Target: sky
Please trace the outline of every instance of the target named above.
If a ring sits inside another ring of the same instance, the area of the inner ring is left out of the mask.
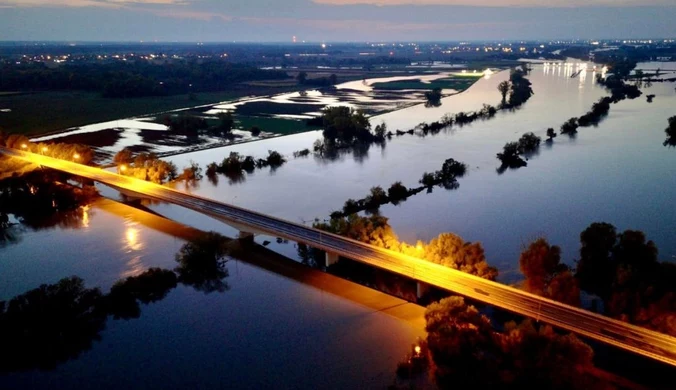
[[[293,36],[309,42],[364,41],[443,41],[470,40],[653,38],[676,38],[676,0],[0,0],[0,40],[83,41],[243,42],[248,41],[291,42]]]

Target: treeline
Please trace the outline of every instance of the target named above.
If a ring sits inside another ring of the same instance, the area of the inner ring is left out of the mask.
[[[238,181],[242,178],[244,173],[253,173],[255,169],[261,169],[267,167],[277,169],[287,162],[285,157],[276,151],[269,150],[267,158],[261,159],[257,159],[252,156],[246,156],[242,155],[237,152],[230,152],[230,155],[222,160],[220,164],[213,162],[207,165],[206,174],[209,179],[213,181],[217,180],[217,173],[223,174],[234,181]]]
[[[465,242],[462,238],[451,233],[443,233],[427,243],[419,241],[414,246],[400,241],[384,216],[376,215],[363,217],[355,214],[342,218],[334,218],[327,222],[314,221],[313,227],[319,229],[410,256],[423,259],[428,261],[475,275],[490,280],[496,280],[498,273],[497,269],[489,266],[486,260],[483,247],[480,243]]]
[[[509,93],[509,100],[504,100],[498,108],[485,103],[479,111],[461,112],[454,115],[447,114],[441,120],[430,123],[423,122],[414,128],[405,131],[397,130],[395,132],[389,131],[384,123],[375,127],[372,132],[368,118],[361,112],[345,107],[328,107],[323,110],[323,116],[310,119],[306,122],[308,126],[321,126],[323,130],[323,140],[317,140],[314,145],[313,150],[320,155],[330,155],[337,150],[378,143],[383,144],[394,136],[401,136],[405,134],[415,134],[416,130],[420,131],[421,135],[438,134],[441,130],[455,125],[461,126],[470,124],[478,120],[484,120],[493,118],[499,110],[511,110],[519,107],[525,103],[533,94],[530,81],[525,77],[528,68],[524,66],[520,69],[514,69],[510,74],[510,81],[504,85],[504,97]],[[431,96],[433,104],[437,97]]]
[[[676,147],[676,116],[673,116],[668,119],[669,125],[665,130],[666,136],[667,134],[667,138],[664,142],[664,146],[669,146]]]
[[[128,320],[139,318],[141,314],[141,306],[160,301],[181,283],[205,294],[228,291],[229,287],[226,279],[229,275],[227,267],[228,239],[216,233],[210,232],[186,243],[176,255],[176,267],[172,269],[151,268],[139,275],[120,280],[114,284],[106,295],[98,288],[86,288],[84,280],[78,277],[65,278],[54,284],[46,284],[6,301],[0,301],[0,343],[3,347],[3,352],[0,356],[0,374],[36,370],[51,370],[66,362],[77,358],[84,352],[90,350],[95,342],[101,339],[102,333],[109,318]]]
[[[76,187],[65,183],[72,179],[72,175],[49,169],[42,169],[16,175],[0,180],[0,247],[3,241],[11,241],[12,237],[5,233],[10,227],[8,215],[12,215],[25,226],[36,228],[46,226],[61,225],[65,226],[78,225],[81,218],[81,213],[76,213],[72,215],[62,215],[63,218],[51,218],[57,213],[65,213],[75,211],[88,203],[99,194],[93,186]],[[71,224],[74,220],[77,223]]]
[[[415,188],[407,188],[400,182],[394,182],[386,192],[381,186],[372,187],[369,194],[365,198],[357,200],[352,199],[348,199],[345,203],[341,211],[335,211],[330,214],[330,219],[339,219],[362,211],[366,211],[372,213],[377,212],[380,206],[391,203],[396,205],[404,201],[409,197],[417,194],[426,189],[431,192],[433,186],[441,186],[450,190],[458,188],[458,184],[457,179],[464,176],[467,171],[467,165],[450,158],[443,163],[442,169],[432,173],[425,172],[419,183],[423,185]]]
[[[415,379],[415,375],[429,372],[433,381],[440,389],[463,388],[482,388],[521,389],[525,388],[572,389],[608,388],[606,383],[590,374],[594,371],[594,353],[591,347],[572,334],[561,334],[548,325],[536,323],[530,319],[502,323],[490,318],[460,296],[453,296],[429,305],[425,314],[427,338],[412,355],[419,354],[417,358],[400,364],[397,375],[404,379]]]
[[[529,100],[534,93],[531,86],[532,84],[526,77],[528,70],[527,66],[523,65],[521,69],[513,69],[510,74],[509,99],[505,101],[505,95],[502,88],[498,87],[503,96],[503,101],[500,108],[505,109],[514,109],[519,107]]]
[[[0,145],[5,147],[43,155],[64,160],[75,162],[87,165],[93,164],[95,155],[91,147],[79,144],[53,143],[36,143],[30,142],[26,136],[18,134],[11,134],[7,135],[0,130]]]
[[[184,168],[180,175],[178,169],[174,163],[165,161],[159,158],[156,154],[144,152],[135,154],[128,148],[124,148],[114,156],[113,161],[117,166],[120,174],[159,184],[177,180],[194,181],[202,180],[202,168],[197,164],[191,161],[189,166]]]
[[[593,309],[613,318],[628,322],[676,337],[676,328],[673,323],[673,317],[676,312],[676,289],[673,284],[676,279],[676,264],[658,261],[658,249],[652,241],[646,239],[645,234],[640,231],[629,230],[619,233],[613,225],[606,223],[593,223],[580,234],[580,249],[576,269],[571,268],[560,262],[561,251],[558,246],[550,245],[545,239],[539,239],[530,244],[520,257],[520,269],[526,277],[525,289],[529,292],[575,306],[580,306],[580,291],[599,297],[603,303],[602,308],[594,304]]]
[[[611,104],[617,103],[625,99],[634,99],[641,96],[641,92],[637,86],[626,84],[623,80],[637,64],[633,62],[621,61],[613,65],[616,73],[605,79],[597,76],[597,82],[605,87],[611,92],[611,96],[604,97],[592,105],[591,110],[579,117],[574,117],[561,124],[560,133],[572,136],[578,133],[578,127],[587,127],[598,124],[609,112]],[[504,145],[502,152],[496,155],[497,159],[501,161],[501,165],[498,169],[498,173],[502,173],[508,168],[520,168],[528,165],[521,156],[526,156],[537,151],[542,138],[535,136],[533,132],[524,134],[518,142],[510,142]],[[547,130],[548,143],[552,141],[557,135],[555,129],[551,128]],[[503,93],[505,89],[498,87]]]
[[[541,143],[541,138],[537,136],[534,133],[530,132],[525,134],[516,142],[510,142],[505,145],[502,152],[497,154],[496,156],[501,162],[501,166],[498,171],[503,171],[507,168],[517,168],[527,166],[527,162],[523,160],[521,156],[527,156],[537,151]],[[552,128],[547,131],[550,139],[556,136]]]
[[[288,78],[286,71],[262,70],[252,66],[213,60],[207,62],[187,61],[178,61],[168,64],[152,64],[142,61],[99,64],[67,64],[54,68],[49,68],[43,64],[16,64],[4,63],[0,69],[0,90],[65,91],[76,90],[100,92],[104,97],[121,98],[152,96],[162,96],[195,92],[223,91],[234,84],[247,81]]]

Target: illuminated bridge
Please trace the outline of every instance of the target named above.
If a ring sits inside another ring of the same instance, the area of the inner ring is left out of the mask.
[[[118,189],[125,193],[172,203],[210,216],[237,228],[242,232],[263,234],[283,238],[326,251],[328,264],[337,260],[338,256],[350,259],[413,279],[418,283],[419,292],[427,286],[433,286],[561,328],[589,338],[676,366],[676,338],[547,299],[507,286],[423,260],[387,250],[253,211],[168,188],[163,186],[79,164],[36,154],[0,147],[0,153],[102,183]]]

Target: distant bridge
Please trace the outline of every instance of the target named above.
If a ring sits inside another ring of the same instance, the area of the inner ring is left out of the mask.
[[[565,330],[672,365],[676,367],[676,338],[567,305],[424,260],[405,255],[260,213],[165,187],[160,185],[113,173],[97,168],[27,152],[0,147],[0,154],[6,155],[96,181],[119,189],[125,193],[172,203],[210,216],[237,228],[244,234],[262,234],[283,238],[308,245],[326,252],[326,266],[338,261],[339,257],[349,258],[417,281],[419,295],[430,286],[439,288],[546,323]]]

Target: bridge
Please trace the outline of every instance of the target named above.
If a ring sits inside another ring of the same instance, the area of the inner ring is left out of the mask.
[[[327,265],[342,257],[366,264],[415,280],[418,284],[419,292],[432,286],[528,317],[600,342],[642,355],[676,367],[676,338],[535,295],[508,286],[423,260],[363,243],[316,229],[217,201],[179,191],[156,184],[117,174],[97,168],[19,150],[0,147],[0,153],[32,163],[69,173],[114,187],[125,193],[172,203],[210,216],[235,227],[245,234],[262,234],[283,238],[323,250],[327,253]]]

